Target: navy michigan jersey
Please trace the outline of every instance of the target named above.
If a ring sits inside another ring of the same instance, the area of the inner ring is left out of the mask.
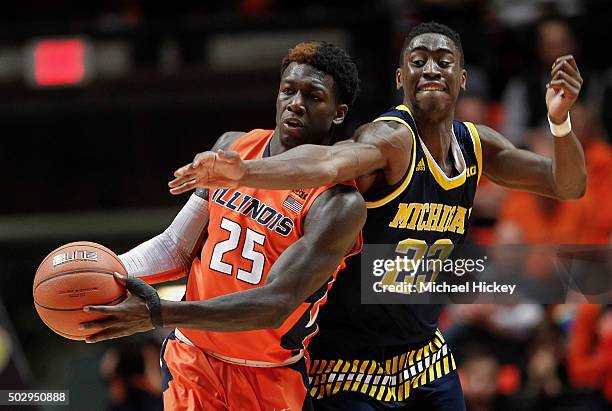
[[[433,245],[453,245],[463,242],[469,226],[473,201],[482,170],[482,152],[478,134],[473,124],[454,120],[449,154],[452,159],[453,169],[451,176],[447,176],[438,165],[419,136],[415,122],[409,109],[403,104],[378,117],[375,121],[396,121],[407,127],[414,142],[409,165],[407,172],[397,184],[364,195],[369,209],[363,233],[365,244],[409,244],[425,251]],[[347,260],[347,268],[339,275],[327,305],[321,313],[320,332],[310,348],[313,359],[338,358],[381,359],[431,341],[436,336],[441,305],[376,305],[361,304],[360,277],[360,256],[355,256]],[[385,280],[393,282],[393,277]]]

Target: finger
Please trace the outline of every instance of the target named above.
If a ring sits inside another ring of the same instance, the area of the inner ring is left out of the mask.
[[[571,63],[577,70],[577,66],[573,55],[569,54],[567,55],[563,55],[556,58],[552,65],[552,67],[556,66],[557,65],[561,62],[563,61],[567,61]]]
[[[552,80],[547,86],[548,88],[552,88],[556,90],[560,90],[561,89],[578,93],[578,89],[572,86],[564,79],[555,79],[557,80]]]
[[[125,276],[117,272],[114,272],[113,274],[116,280],[120,283],[124,285],[126,284],[127,276]]]
[[[156,293],[155,289],[144,281],[142,279],[134,277],[129,277],[131,278],[126,278],[126,288],[133,294],[138,296],[142,298],[146,298]]]
[[[112,317],[104,319],[90,322],[84,322],[79,324],[79,330],[98,329],[105,329],[110,327],[116,324],[117,322],[116,318]]]
[[[578,79],[582,80],[577,70],[569,64],[567,60],[564,60],[555,65],[551,71],[551,76],[554,76],[558,72],[562,70],[569,74],[571,76],[575,78],[580,78]]]
[[[566,95],[569,94],[569,96],[574,96],[578,95],[579,91],[579,89],[577,89],[568,84],[566,80],[562,79],[558,79],[560,80],[554,80],[549,83],[548,88],[552,88],[556,91],[562,91],[564,96],[568,96]]]
[[[558,79],[566,80],[568,84],[578,89],[581,87],[581,83],[575,78],[571,76],[567,73],[564,71],[558,71],[553,78],[553,80],[560,80]]]
[[[184,193],[190,190],[185,190],[184,191],[183,186],[179,186],[181,187],[172,188],[169,190],[172,195],[179,195]]]
[[[176,187],[188,181],[192,180],[196,177],[196,173],[192,171],[185,174],[181,176],[176,178],[167,184],[171,187]]]
[[[86,343],[95,343],[106,340],[118,338],[131,335],[132,334],[128,329],[122,328],[110,328],[105,330],[88,337],[85,340]]]
[[[563,56],[568,63],[579,73],[579,69],[577,65],[577,63],[574,56],[570,54],[570,55]]]
[[[563,61],[551,71],[552,79],[556,79],[560,78],[560,73],[565,73],[571,78],[575,80],[577,85],[579,86],[583,84],[583,80],[579,73],[566,61]]]
[[[192,162],[181,167],[176,170],[175,171],[173,175],[176,177],[182,176],[183,175],[191,171],[192,171]]]
[[[581,82],[577,79],[571,76],[567,73],[563,71],[559,71],[552,80],[564,80],[571,86],[577,89],[578,91],[581,87]]]
[[[209,186],[205,185],[201,185],[203,184],[198,185],[197,181],[194,179],[195,180],[191,180],[184,183],[180,186],[172,189],[169,191],[173,194],[179,194],[187,192],[192,190],[198,187],[198,186],[206,188]]]
[[[189,189],[186,189],[183,184],[181,186],[173,188],[172,188],[169,190],[171,194],[175,195],[179,195],[189,191]]]
[[[100,313],[105,314],[112,314],[117,312],[121,310],[116,308],[118,307],[116,306],[115,306],[93,305],[88,305],[83,307],[83,311],[88,312]]]

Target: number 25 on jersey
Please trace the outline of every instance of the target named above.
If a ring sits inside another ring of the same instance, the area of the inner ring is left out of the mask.
[[[213,251],[210,264],[210,268],[214,270],[231,276],[234,268],[232,264],[227,263],[223,261],[223,256],[228,253],[232,252],[238,248],[243,228],[245,231],[245,238],[241,253],[241,257],[253,263],[250,271],[239,269],[238,268],[236,278],[249,284],[256,285],[261,281],[264,269],[265,259],[263,253],[255,250],[255,244],[263,246],[266,240],[265,236],[255,231],[248,228],[244,228],[237,223],[227,218],[223,218],[220,225],[222,229],[229,232],[229,238],[216,244]]]

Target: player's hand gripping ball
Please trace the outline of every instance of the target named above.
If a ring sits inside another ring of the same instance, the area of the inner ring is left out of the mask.
[[[42,262],[38,268],[34,279],[33,294],[35,307],[41,319],[51,330],[64,337],[75,340],[82,340],[98,331],[81,329],[80,323],[99,320],[108,317],[104,314],[82,311],[85,305],[114,305],[123,301],[127,295],[125,286],[115,279],[114,271],[126,275],[126,270],[117,255],[104,246],[91,242],[82,241],[66,244],[51,252]]]

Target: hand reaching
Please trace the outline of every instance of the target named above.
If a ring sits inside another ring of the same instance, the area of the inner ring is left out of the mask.
[[[546,101],[549,116],[552,122],[556,124],[562,124],[566,119],[569,111],[577,99],[579,93],[582,85],[583,81],[573,55],[566,55],[557,58],[553,64],[551,71],[552,80],[547,84]]]
[[[192,163],[186,165],[178,169],[174,173],[175,179],[169,182],[170,192],[175,195],[183,193],[199,187],[202,188],[220,187],[233,188],[238,186],[246,170],[246,166],[244,162],[236,152],[226,152],[221,149],[216,152],[209,151],[197,154]]]

